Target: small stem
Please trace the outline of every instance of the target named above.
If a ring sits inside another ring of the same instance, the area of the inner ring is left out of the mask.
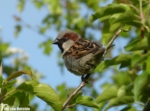
[[[122,28],[125,26],[123,24],[117,31],[110,41],[106,47],[106,49],[103,55],[103,58],[105,56],[109,48],[112,44],[113,42],[117,37],[120,33]]]
[[[144,15],[143,17],[142,5],[142,0],[139,1],[140,9],[140,16],[143,21]]]
[[[77,104],[70,104],[72,105],[67,105],[66,108],[69,108],[75,106]]]
[[[133,8],[136,12],[139,12],[138,8],[137,8],[133,5],[132,4],[128,4],[129,6]]]
[[[71,94],[67,99],[63,105],[63,109],[67,106],[69,102],[73,97],[73,96],[79,92],[80,90],[81,88],[82,90],[82,86],[83,87],[87,84],[83,81],[76,89],[76,91],[75,89],[73,93],[71,93]]]
[[[66,107],[71,99],[75,96],[73,95],[75,95],[88,83],[86,81],[82,81],[80,85],[74,90],[75,91],[71,93],[71,94],[67,99],[63,105],[62,111],[65,107],[66,109]],[[92,74],[87,74],[85,78],[87,80],[90,76]]]

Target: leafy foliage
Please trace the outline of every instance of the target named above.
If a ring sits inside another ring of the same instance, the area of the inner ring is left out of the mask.
[[[46,32],[51,28],[53,28],[58,31],[64,28],[69,28],[79,33],[83,37],[90,39],[96,38],[96,33],[102,32],[102,36],[101,41],[106,46],[111,39],[119,28],[122,27],[122,31],[118,37],[122,41],[128,41],[124,49],[124,53],[121,49],[116,57],[113,56],[113,52],[121,43],[116,43],[114,48],[107,54],[107,59],[104,59],[104,61],[96,67],[95,72],[92,76],[90,81],[92,81],[89,87],[87,87],[82,91],[89,95],[89,96],[82,95],[82,92],[79,93],[70,101],[69,108],[65,109],[67,111],[73,111],[78,110],[77,105],[81,105],[85,106],[90,107],[95,111],[102,111],[100,110],[108,111],[110,108],[125,105],[127,106],[123,108],[122,107],[121,111],[135,111],[140,109],[133,107],[135,103],[140,107],[144,109],[140,104],[146,104],[150,97],[150,51],[150,13],[149,0],[140,0],[136,1],[122,0],[114,0],[114,2],[103,7],[99,5],[103,1],[97,0],[88,1],[84,0],[70,0],[72,1],[64,0],[61,1],[57,0],[32,0],[32,4],[39,10],[46,6],[48,9],[48,14],[44,17],[40,27],[38,27],[38,31],[42,36],[46,36]],[[33,106],[30,105],[30,96],[36,96],[44,101],[54,109],[51,110],[61,111],[62,107],[67,95],[64,90],[68,89],[72,91],[75,88],[69,88],[64,84],[58,86],[56,91],[48,85],[37,82],[39,81],[35,76],[32,81],[28,79],[23,83],[16,86],[16,81],[15,79],[23,74],[26,74],[32,77],[36,75],[36,71],[31,72],[32,67],[27,64],[27,59],[28,58],[24,57],[23,61],[16,59],[15,66],[9,66],[3,63],[3,74],[2,71],[2,67],[0,67],[0,86],[1,90],[0,101],[2,103],[8,104],[10,106],[25,106],[35,110]],[[0,39],[0,63],[4,59],[8,59],[11,55],[16,54],[9,51],[10,43],[5,43]],[[22,18],[15,16],[14,17],[17,23],[15,30],[15,36],[20,36],[17,34],[21,33],[23,27],[27,27],[30,29],[29,25],[23,22]],[[44,49],[44,54],[49,55],[52,51],[52,38],[48,37],[46,41],[42,42],[39,47]],[[103,77],[107,72],[107,71],[111,71],[111,76],[106,78],[111,80],[111,82],[106,81],[100,85],[101,93],[98,93],[98,89],[92,87],[95,83],[95,81],[101,81]],[[19,0],[17,7],[19,12],[23,12],[25,5],[27,1],[23,0]],[[3,78],[4,72],[9,78]],[[64,67],[61,63],[60,68]],[[87,10],[82,12],[82,8],[83,9]],[[89,13],[93,11],[93,14]],[[89,110],[85,108],[85,111]],[[18,24],[20,22],[23,24]],[[95,33],[90,33],[93,31]],[[135,36],[132,34],[135,33]]]

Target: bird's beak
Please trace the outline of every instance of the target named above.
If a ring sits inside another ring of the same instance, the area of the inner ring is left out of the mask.
[[[58,44],[58,40],[56,39],[51,43],[54,44]]]

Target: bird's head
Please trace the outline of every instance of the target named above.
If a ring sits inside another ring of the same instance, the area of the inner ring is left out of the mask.
[[[63,54],[77,41],[79,37],[78,34],[71,30],[67,29],[62,31],[57,35],[57,36],[55,40],[53,42],[53,44],[59,45],[58,46]]]

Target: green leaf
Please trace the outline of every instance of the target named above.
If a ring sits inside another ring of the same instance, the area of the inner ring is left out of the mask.
[[[1,75],[0,78],[0,86],[2,86],[3,79]]]
[[[140,53],[142,52],[134,54],[131,60],[131,66],[134,67],[135,65],[139,65],[140,63],[144,63],[148,56],[150,56],[150,54],[149,53],[143,54]]]
[[[149,56],[146,61],[146,70],[150,75],[150,56]]]
[[[112,75],[112,78],[114,82],[114,84],[116,84],[120,86],[124,85],[128,85],[131,81],[131,79],[129,75],[126,71],[119,71],[119,72]]]
[[[15,101],[15,97],[13,96],[6,98],[3,100],[3,103],[10,105],[8,106],[13,106]]]
[[[146,94],[142,94],[143,92],[146,88],[146,87],[148,84],[150,80],[150,74],[149,73],[145,71],[146,72],[144,72],[135,79],[134,84],[134,90],[133,88],[134,97],[136,101],[141,100],[142,96]]]
[[[147,30],[149,30],[149,32],[144,35],[147,37],[149,48],[150,46],[150,28],[149,26]],[[150,23],[150,20],[149,21]]]
[[[131,26],[129,25],[125,25],[122,30],[125,32],[129,32],[131,30]]]
[[[122,64],[120,65],[125,64],[124,68],[125,66],[129,66],[130,65],[131,57],[133,57],[129,54],[120,54],[120,55],[116,57],[111,60],[106,60],[101,63],[101,64],[96,67],[95,71],[99,71],[100,72],[107,68],[108,67],[112,65]],[[120,68],[122,68],[121,65]]]
[[[22,12],[24,8],[25,2],[25,0],[19,0],[19,2],[17,6],[19,12]]]
[[[142,24],[140,19],[137,17],[139,15],[137,14],[131,10],[126,10],[124,13],[120,14],[120,15],[114,22],[114,23],[121,22],[122,24],[126,24],[138,27],[139,28],[140,28]]]
[[[9,43],[1,43],[1,40],[0,43],[0,51],[2,52],[6,52],[6,51],[10,45]]]
[[[15,31],[14,34],[16,38],[22,29],[22,26],[18,25],[16,25],[15,27]]]
[[[122,24],[121,22],[111,24],[113,23],[110,22],[114,21],[110,19],[109,21],[105,22],[102,30],[103,34],[102,32],[102,43],[105,45],[107,45],[112,38],[116,32],[120,27]]]
[[[42,9],[41,8],[43,5],[43,1],[39,1],[35,0],[37,1],[34,0],[33,2],[38,9]]]
[[[49,55],[52,50],[51,43],[52,45],[52,40],[50,39],[44,42],[39,45],[40,48],[44,48],[44,53],[47,55]]]
[[[13,83],[16,83],[16,80],[15,80],[13,81],[12,81],[3,85],[0,85],[0,88],[3,88],[1,89],[11,87],[15,84]]]
[[[14,96],[18,99],[19,103],[19,107],[24,107],[29,105],[29,93],[22,92],[18,91],[17,94],[16,92]]]
[[[90,17],[90,20],[91,22],[96,20],[99,19],[102,21],[103,20],[109,19],[111,15],[118,13],[121,13],[126,11],[127,8],[128,10],[128,6],[124,4],[118,4],[112,3],[114,4],[109,4],[108,6],[100,8],[99,11],[94,14],[93,13]]]
[[[105,101],[115,97],[117,97],[117,90],[118,90],[116,86],[112,86],[108,88],[103,91],[102,94],[101,94],[96,98],[96,102],[98,103],[102,103],[100,102]],[[111,93],[110,94],[110,92],[111,92]]]
[[[39,31],[41,34],[44,34],[48,28],[46,27],[41,27]]]
[[[2,78],[2,63],[0,63],[0,75]]]
[[[6,80],[6,81],[10,81],[10,80],[18,77],[22,75],[22,74],[26,74],[30,76],[32,79],[33,77],[33,75],[31,71],[25,70],[20,70],[22,71],[18,71],[11,74]]]
[[[81,96],[76,99],[76,104],[80,104],[83,105],[90,107],[99,108],[98,104],[93,100],[94,99],[88,96]]]
[[[126,46],[125,47],[126,52],[127,51],[131,51],[144,50],[150,50],[150,47],[149,47],[147,38],[146,37],[144,38],[137,38],[133,40]]]
[[[29,93],[29,94],[33,94],[35,95],[44,101],[49,105],[56,111],[61,111],[62,109],[62,103],[59,97],[55,91],[54,89],[53,89],[49,86],[45,84],[41,84],[36,81],[28,81],[26,82],[25,82],[16,88],[16,90],[17,90]]]
[[[124,108],[119,111],[136,111],[138,110],[133,107],[130,107],[128,106]]]
[[[134,102],[134,100],[132,96],[125,96],[121,98],[114,98],[109,101],[108,105],[105,109],[105,111],[106,111],[110,108],[114,106],[117,106],[125,104]]]
[[[134,54],[131,60],[131,65],[133,68],[136,64],[137,65],[138,62],[137,62],[140,58],[141,56],[139,54],[135,54],[135,56]]]
[[[52,15],[55,14],[53,15],[58,15],[62,14],[62,7],[59,0],[52,1],[50,0],[44,0],[44,1],[48,6],[48,8]]]
[[[69,103],[72,104],[76,103],[77,98],[82,97],[82,92],[78,92],[70,101]]]
[[[117,96],[117,98],[121,98],[120,99],[124,96],[126,95],[126,87],[127,86],[123,85],[118,89]]]

